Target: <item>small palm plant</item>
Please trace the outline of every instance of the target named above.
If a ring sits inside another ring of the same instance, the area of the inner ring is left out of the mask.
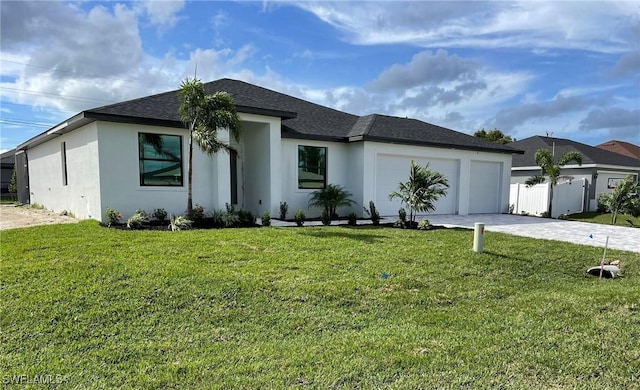
[[[333,219],[337,218],[337,214],[336,211],[338,207],[347,206],[352,206],[355,202],[350,198],[352,194],[344,189],[342,186],[334,184],[328,184],[325,188],[314,191],[310,194],[309,207],[320,207]]]
[[[415,222],[416,212],[426,212],[435,210],[435,203],[441,196],[445,196],[449,186],[447,178],[442,173],[431,171],[428,163],[425,167],[421,167],[412,160],[411,164],[409,177],[407,182],[400,182],[398,185],[398,190],[389,194],[389,199],[397,198],[409,208],[409,222],[410,226],[417,225]]]

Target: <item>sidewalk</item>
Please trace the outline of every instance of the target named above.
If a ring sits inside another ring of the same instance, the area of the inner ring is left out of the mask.
[[[606,237],[609,236],[608,248],[640,252],[640,228],[606,225],[590,223],[505,214],[480,214],[467,216],[451,215],[431,215],[428,219],[433,224],[454,227],[465,227],[473,229],[475,222],[485,223],[485,231],[500,232],[515,235],[536,238],[569,242],[577,244],[604,247],[606,242]]]

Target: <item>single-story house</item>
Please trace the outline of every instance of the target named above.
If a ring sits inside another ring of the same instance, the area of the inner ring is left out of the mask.
[[[13,149],[0,154],[0,192],[3,196],[8,195],[8,188],[12,178],[13,172],[15,165],[15,151]]]
[[[204,84],[207,92],[225,91],[233,97],[244,129],[239,141],[230,139],[227,130],[218,133],[234,150],[207,157],[194,145],[193,173],[194,177],[193,202],[208,210],[223,209],[228,202],[259,216],[266,211],[277,218],[280,202],[287,202],[290,218],[297,209],[303,209],[309,217],[319,216],[321,209],[307,209],[310,193],[331,183],[343,186],[353,195],[354,207],[337,210],[343,216],[352,211],[363,217],[363,209],[373,200],[381,215],[397,215],[400,204],[398,200],[389,200],[388,195],[407,179],[411,160],[444,174],[451,185],[446,196],[437,201],[435,213],[446,214],[494,213],[507,212],[513,148],[413,119],[379,115],[356,116],[244,82],[230,79],[222,79]],[[117,209],[125,218],[137,209],[152,210],[163,207],[169,214],[182,214],[186,211],[188,134],[178,115],[179,100],[176,90],[84,111],[18,146],[16,158],[21,171],[18,175],[22,201],[40,204],[55,211],[67,210],[79,218],[103,219],[106,208]],[[146,141],[145,134],[161,134],[166,153],[156,154]]]
[[[627,156],[633,158],[640,159],[640,146],[628,142],[616,140],[611,140],[597,145],[596,147]]]
[[[514,148],[524,151],[524,154],[514,155],[512,164],[511,183],[517,183],[524,184],[529,177],[540,173],[540,167],[536,165],[534,157],[538,149],[546,149],[550,151],[558,158],[567,152],[579,152],[582,156],[582,165],[578,165],[573,162],[561,168],[561,176],[565,176],[565,180],[576,181],[584,180],[586,184],[584,192],[583,207],[584,211],[595,211],[597,207],[597,200],[598,194],[612,191],[620,180],[624,179],[629,174],[634,175],[637,181],[640,174],[640,160],[599,148],[566,139],[543,136],[534,136],[508,144]]]

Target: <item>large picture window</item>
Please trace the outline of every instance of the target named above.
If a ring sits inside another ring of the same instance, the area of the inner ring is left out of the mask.
[[[139,133],[139,155],[140,177],[140,185],[145,186],[183,186],[182,158],[182,137],[174,135],[165,135],[146,133]]]
[[[326,184],[326,157],[327,147],[301,146],[298,146],[298,189],[318,189],[325,188]]]

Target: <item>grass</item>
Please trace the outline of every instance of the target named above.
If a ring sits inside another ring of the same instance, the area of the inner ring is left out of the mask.
[[[268,228],[169,232],[114,230],[100,227],[92,220],[71,225],[54,225],[3,231],[1,237],[0,371],[5,375],[51,375],[72,388],[380,388],[632,388],[640,383],[640,254],[610,250],[607,257],[623,261],[626,277],[607,281],[584,277],[585,270],[599,261],[603,249],[486,232],[484,254],[471,252],[473,231],[461,230],[412,231],[374,227]]]
[[[0,204],[14,204],[16,201],[16,196],[12,194],[5,193],[1,193],[3,194],[0,194]]]
[[[572,220],[583,222],[589,222],[594,223],[611,225],[612,214],[608,213],[592,212],[585,212],[583,213],[570,214],[567,219]],[[634,226],[640,226],[640,217],[633,217],[629,215],[622,214],[617,216],[616,225],[629,227],[630,225],[627,220],[630,220]]]

